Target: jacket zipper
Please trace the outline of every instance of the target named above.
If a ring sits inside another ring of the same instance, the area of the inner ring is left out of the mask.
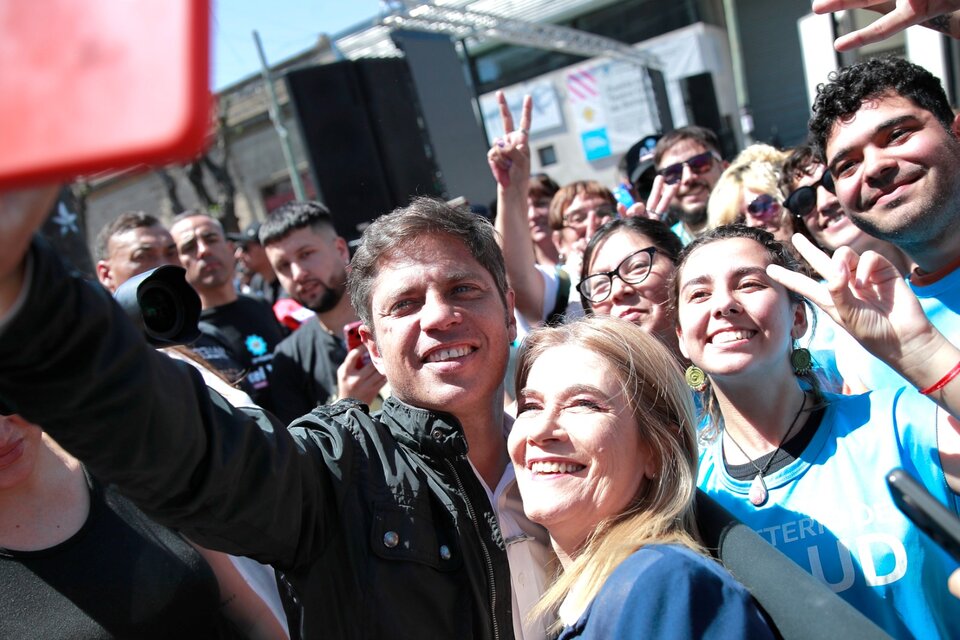
[[[460,477],[452,463],[448,458],[445,461],[452,473],[457,484],[459,490],[464,499],[466,505],[467,511],[478,537],[481,547],[486,565],[487,575],[490,587],[491,618],[492,619],[494,638],[499,640],[500,636],[499,632],[496,609],[496,604],[497,596],[496,591],[494,570],[490,554],[480,530],[470,499],[467,494]]]

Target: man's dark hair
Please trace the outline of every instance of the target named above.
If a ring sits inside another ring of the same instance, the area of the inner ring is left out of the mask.
[[[662,157],[674,146],[679,143],[689,141],[698,143],[709,151],[712,151],[722,156],[722,152],[718,136],[715,132],[707,128],[695,125],[690,125],[673,130],[663,135],[654,148],[653,157],[655,166],[660,170]]]
[[[924,68],[900,58],[886,57],[870,59],[830,73],[828,83],[818,85],[809,126],[811,138],[817,158],[826,163],[826,141],[837,120],[847,122],[857,113],[864,101],[875,99],[889,93],[896,94],[908,99],[921,108],[933,114],[949,132],[954,114],[939,79]]]
[[[538,173],[531,175],[528,190],[528,197],[535,200],[541,198],[551,199],[561,187],[545,173]]]
[[[491,274],[502,301],[506,304],[507,279],[503,257],[492,224],[486,218],[472,213],[465,207],[452,207],[441,200],[425,197],[417,197],[407,206],[380,217],[364,230],[351,264],[348,280],[348,287],[352,303],[363,323],[373,331],[372,312],[371,308],[373,285],[383,261],[409,243],[416,243],[425,236],[441,234],[463,243],[477,261]]]
[[[296,230],[309,227],[318,233],[328,230],[335,230],[331,213],[327,207],[318,201],[293,201],[284,204],[270,213],[260,227],[259,234],[260,244],[264,246],[281,240]]]
[[[121,214],[115,219],[108,223],[99,231],[95,243],[96,260],[107,260],[109,256],[109,241],[113,236],[138,228],[145,228],[162,225],[156,217],[141,211],[129,211]]]
[[[222,228],[222,223],[217,218],[202,210],[198,209],[188,209],[175,215],[170,224],[172,227],[183,220],[193,217],[207,217],[219,223]]]

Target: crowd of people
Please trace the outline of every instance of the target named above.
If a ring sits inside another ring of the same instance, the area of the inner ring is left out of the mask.
[[[756,143],[727,161],[715,132],[693,125],[663,133],[652,152],[654,179],[620,186],[634,202],[626,205],[597,180],[558,185],[544,174],[530,175],[531,98],[516,119],[500,95],[504,132],[487,153],[498,201],[493,223],[461,206],[423,197],[370,223],[353,254],[321,202],[290,202],[238,235],[228,235],[215,217],[195,210],[179,214],[168,230],[151,214],[126,212],[104,228],[95,242],[99,285],[79,279],[35,233],[56,194],[52,187],[0,194],[0,450],[0,636],[70,637],[443,638],[783,637],[755,594],[710,553],[696,504],[711,499],[823,585],[824,598],[840,598],[859,612],[872,632],[898,638],[960,638],[959,564],[897,509],[884,481],[889,470],[902,467],[955,515],[960,509],[960,234],[960,124],[937,77],[911,62],[883,57],[843,68],[817,90],[808,142],[786,151]],[[199,340],[156,350],[109,296],[133,277],[165,264],[179,266],[200,302]],[[846,48],[932,16],[886,2],[875,33],[858,33],[837,44]],[[815,10],[838,10],[863,1],[817,0]],[[242,292],[235,279],[238,261],[251,275]],[[946,13],[932,26],[949,31],[954,15]]]

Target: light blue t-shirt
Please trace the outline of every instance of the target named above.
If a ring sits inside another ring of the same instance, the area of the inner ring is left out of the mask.
[[[839,334],[846,333],[828,314],[815,305],[812,305],[812,312],[808,306],[808,327],[806,332],[799,340],[799,344],[809,350],[812,356],[814,369],[819,379],[821,389],[828,392],[842,392],[843,380],[837,366],[835,343]]]
[[[924,311],[931,323],[953,343],[960,344],[960,268],[956,270],[934,283],[927,286],[915,286],[911,279],[907,282],[917,296]],[[843,378],[854,382],[858,380],[868,389],[896,389],[910,384],[887,365],[867,351],[850,336],[842,336],[835,342],[837,365]]]
[[[852,396],[825,395],[828,405],[816,434],[798,459],[764,479],[769,493],[767,503],[755,508],[747,499],[751,481],[735,481],[724,468],[720,438],[702,445],[698,486],[780,550],[895,637],[960,638],[960,602],[947,592],[947,578],[958,565],[896,508],[885,482],[886,472],[902,466],[955,514],[959,503],[945,482],[937,447],[937,406],[911,388]]]
[[[694,238],[689,232],[681,220],[672,225],[670,230],[680,239],[683,246],[690,244]]]

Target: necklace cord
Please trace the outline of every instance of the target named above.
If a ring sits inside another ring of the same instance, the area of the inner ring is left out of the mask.
[[[800,408],[796,413],[791,424],[778,445],[762,469],[745,451],[728,430],[724,428],[724,432],[730,440],[756,470],[760,476],[764,476],[783,446],[788,440],[791,434],[798,423],[799,418],[806,406],[807,395],[804,391],[803,400]]]

